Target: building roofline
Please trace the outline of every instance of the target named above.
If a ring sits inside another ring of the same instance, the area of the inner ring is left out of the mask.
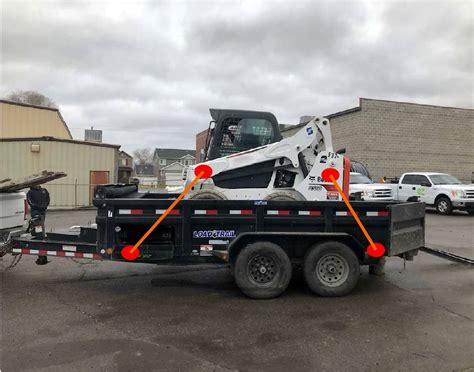
[[[0,99],[0,103],[14,105],[25,107],[38,109],[52,111],[57,113],[59,117],[71,139],[73,138],[71,133],[59,109],[59,108],[46,107],[42,106],[35,105],[17,102],[7,100],[3,99]]]
[[[329,119],[351,113],[356,112],[361,110],[361,106],[359,104],[359,106],[348,109],[324,116],[325,117]]]
[[[103,147],[109,147],[118,149],[122,146],[120,145],[103,143],[83,141],[71,139],[67,139],[59,138],[48,136],[41,137],[24,137],[4,138],[0,138],[0,142],[16,142],[39,141],[62,142],[77,144]]]
[[[12,101],[4,99],[0,99],[0,103],[3,103],[8,104],[34,108],[52,111],[59,111],[59,109],[58,108],[48,107],[30,104]]]
[[[412,102],[398,101],[382,99],[377,99],[364,97],[360,97],[359,100],[359,106],[361,106],[362,102],[362,100],[375,101],[391,103],[404,104],[418,106],[430,107],[448,109],[466,110],[470,111],[474,111],[474,109],[470,108],[451,106],[444,106],[428,104],[416,103]]]
[[[160,168],[160,172],[167,169],[168,168],[176,164],[180,165],[182,168],[186,168],[184,167],[186,166],[177,161],[174,162],[162,168]]]
[[[361,106],[358,106],[331,114],[323,116],[327,118],[327,119],[331,119],[335,117],[342,116],[351,113],[356,112],[361,110]],[[309,122],[304,122],[306,123],[302,123],[291,126],[287,128],[281,129],[281,132],[283,132],[300,128],[306,125]]]
[[[388,103],[404,104],[416,106],[431,107],[436,108],[461,110],[474,111],[474,109],[450,106],[442,106],[436,105],[415,103],[411,102],[397,101],[381,99],[376,99],[364,97],[359,97],[359,106],[348,109],[324,116],[329,119],[330,119],[352,113],[362,110],[362,101],[366,100],[367,101],[387,102]],[[300,128],[308,123],[302,123],[280,130],[283,132]]]
[[[120,153],[123,153],[127,155],[128,157],[133,158],[133,156],[132,156],[125,151],[124,150],[120,150]]]
[[[203,130],[202,131],[197,133],[196,136],[197,136],[207,133],[209,130],[209,128],[207,128]]]

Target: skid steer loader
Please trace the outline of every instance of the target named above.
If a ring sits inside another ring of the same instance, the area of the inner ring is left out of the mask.
[[[215,127],[209,129],[204,158],[213,171],[212,177],[198,182],[194,187],[192,192],[187,195],[186,199],[202,199],[299,200],[341,200],[340,196],[332,183],[324,182],[321,177],[321,172],[328,167],[337,169],[340,175],[339,181],[345,192],[348,192],[350,165],[349,160],[333,150],[329,119],[323,118],[314,118],[307,123],[294,136],[282,139],[276,119],[271,113],[245,111],[211,110],[211,114],[216,123]],[[197,165],[189,168],[186,174],[186,184],[190,183],[194,177],[194,169]]]

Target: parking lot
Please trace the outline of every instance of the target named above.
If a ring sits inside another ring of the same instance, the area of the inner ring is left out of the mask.
[[[245,370],[462,370],[474,368],[474,332],[473,270],[468,266],[454,263],[420,252],[415,261],[405,263],[397,258],[388,259],[385,277],[370,276],[364,268],[358,287],[350,296],[342,298],[319,298],[310,293],[300,275],[296,274],[288,291],[279,299],[258,301],[245,298],[237,288],[225,266],[161,266],[53,258],[47,266],[35,266],[34,257],[26,256],[11,270],[2,269],[2,332],[4,348],[0,368],[5,371],[22,370]],[[446,217],[428,212],[426,246],[448,250],[458,255],[474,258],[473,230],[474,218],[460,213]],[[47,221],[49,227],[59,228],[94,220],[94,210],[51,212]],[[5,268],[11,261],[11,257],[4,257],[2,263]]]

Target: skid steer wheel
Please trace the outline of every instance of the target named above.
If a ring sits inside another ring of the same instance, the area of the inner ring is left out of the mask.
[[[436,211],[440,214],[445,215],[449,215],[452,211],[452,205],[450,200],[446,197],[439,197],[436,201],[435,205],[436,207]]]
[[[290,190],[286,191],[280,191],[274,192],[266,196],[264,200],[281,201],[302,201],[306,200],[304,196],[300,193],[297,191],[293,190]]]
[[[309,287],[316,295],[331,297],[343,296],[351,292],[358,282],[360,271],[359,261],[357,257],[350,247],[342,243],[334,241],[328,241],[313,246],[307,253],[304,262],[304,276]]]
[[[237,285],[242,292],[249,297],[257,299],[265,299],[274,298],[282,294],[286,289],[290,281],[292,272],[292,268],[290,260],[288,256],[282,248],[271,242],[262,241],[249,244],[243,248],[238,255],[234,265],[234,278]]]
[[[201,190],[190,193],[187,199],[202,200],[206,199],[207,200],[227,200],[227,198],[222,194],[216,191],[208,190]]]

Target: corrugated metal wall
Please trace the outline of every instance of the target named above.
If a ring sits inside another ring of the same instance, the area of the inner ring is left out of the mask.
[[[59,111],[54,109],[42,109],[0,102],[0,138],[36,137],[45,136],[49,136],[59,138],[68,139],[72,138],[60,116]]]
[[[109,182],[116,182],[117,169],[118,149],[113,147],[99,146],[50,140],[14,141],[2,140],[0,144],[0,179],[9,178],[13,179],[23,177],[43,170],[54,171],[62,171],[68,174],[66,178],[59,179],[45,185],[51,194],[51,207],[76,207],[90,205],[90,171],[109,171]],[[31,144],[40,144],[40,153],[31,151]]]

